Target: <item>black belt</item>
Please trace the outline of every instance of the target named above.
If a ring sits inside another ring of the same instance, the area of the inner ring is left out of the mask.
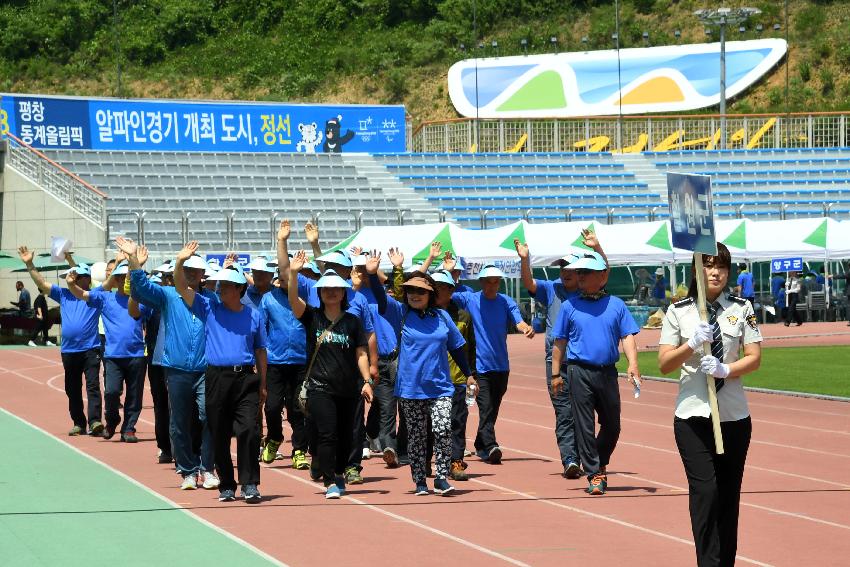
[[[223,366],[213,365],[209,365],[211,368],[219,370],[233,372],[239,374],[245,374],[254,373],[254,365],[233,365]]]
[[[615,368],[615,364],[600,365],[596,365],[575,359],[571,359],[566,361],[565,365],[572,365],[580,367],[588,370],[601,371],[607,371]]]
[[[390,353],[386,355],[379,355],[379,357],[378,357],[380,361],[389,362],[396,360],[399,354],[398,349],[396,349]]]

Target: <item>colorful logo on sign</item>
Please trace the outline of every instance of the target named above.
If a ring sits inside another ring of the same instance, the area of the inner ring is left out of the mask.
[[[720,104],[720,43],[627,49],[613,50],[463,60],[450,67],[448,78],[450,97],[458,112],[467,117],[494,118],[572,117],[629,114],[691,110]],[[786,42],[780,38],[726,42],[726,96],[730,98],[745,90],[779,62],[786,52]]]

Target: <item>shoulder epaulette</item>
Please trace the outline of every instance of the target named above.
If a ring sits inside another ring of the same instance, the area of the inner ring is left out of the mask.
[[[691,297],[687,297],[672,304],[676,307],[683,307],[692,303],[694,303],[694,299]]]
[[[727,294],[727,299],[733,302],[741,304],[746,304],[747,300],[738,296],[736,296],[731,294]]]

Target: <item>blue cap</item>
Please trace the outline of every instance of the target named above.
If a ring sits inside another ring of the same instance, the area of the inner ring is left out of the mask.
[[[320,279],[316,282],[315,287],[318,288],[351,288],[351,285],[342,278],[332,269],[327,269]]]
[[[342,251],[334,251],[321,256],[316,260],[318,261],[340,265],[344,267],[352,267],[352,262],[350,257]]]
[[[241,285],[247,284],[247,280],[244,274],[241,266],[237,264],[234,264],[230,266],[222,269],[208,279],[211,281],[226,281]]]
[[[305,263],[301,270],[309,270],[313,272],[313,273],[317,275],[321,275],[321,273],[317,266],[315,262],[312,261]]]
[[[274,274],[276,270],[276,263],[269,262],[266,258],[260,257],[256,257],[249,263],[248,268],[254,271],[261,271]]]
[[[462,258],[458,257],[456,259],[456,264],[455,268],[452,269],[454,270],[465,271],[466,269],[465,263],[464,263]]]
[[[78,276],[86,276],[91,277],[91,273],[90,268],[87,264],[78,264],[77,266],[70,269],[69,271],[74,271]]]
[[[122,275],[126,275],[129,271],[128,264],[126,260],[122,261],[113,269],[112,274],[114,276]]]
[[[608,267],[601,255],[593,251],[588,251],[583,254],[581,258],[570,264],[570,269],[585,269],[593,271],[604,271],[608,269]]]
[[[431,276],[435,283],[441,283],[452,286],[452,287],[456,287],[456,283],[450,272],[443,270],[439,270],[431,274]]]
[[[194,254],[186,260],[183,264],[183,268],[191,268],[203,270],[205,271],[209,267],[206,261],[197,254]]]
[[[153,283],[160,284],[162,283],[162,278],[157,274],[153,274],[148,277],[149,281]]]
[[[478,274],[478,280],[490,277],[497,277],[504,278],[505,276],[504,272],[492,264],[489,264],[484,266]]]

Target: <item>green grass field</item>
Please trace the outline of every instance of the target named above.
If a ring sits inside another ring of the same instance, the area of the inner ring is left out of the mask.
[[[763,350],[761,366],[758,371],[745,377],[744,382],[745,386],[800,392],[850,397],[850,375],[847,365],[850,360],[850,347],[838,346],[816,347],[770,348]],[[677,378],[679,371],[666,375],[662,374],[658,367],[656,352],[639,352],[640,373],[651,376]],[[624,372],[627,366],[625,358],[621,357],[618,368]]]

